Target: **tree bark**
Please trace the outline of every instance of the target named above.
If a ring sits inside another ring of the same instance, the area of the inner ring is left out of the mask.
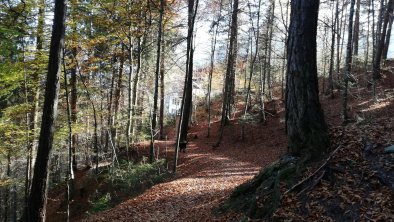
[[[336,32],[338,32],[335,27],[338,19],[339,13],[339,0],[336,3],[336,8],[335,13],[334,20],[332,24],[332,28],[331,33],[332,31],[331,42],[330,63],[329,72],[329,80],[328,89],[329,89],[328,93],[330,94],[331,98],[334,98],[334,83],[333,79],[334,65],[335,44],[335,36]]]
[[[347,99],[348,93],[348,84],[351,73],[352,61],[352,48],[353,28],[353,20],[354,10],[355,0],[351,0],[350,12],[349,15],[348,36],[347,48],[346,59],[346,69],[344,77],[344,86],[342,98],[342,115],[344,123],[347,123],[348,119],[347,104],[348,97]]]
[[[316,42],[319,1],[311,0],[293,0],[291,3],[291,18],[289,31],[288,50],[287,80],[286,95],[286,118],[289,150],[292,155],[309,157],[314,158],[320,158],[327,150],[329,142],[327,126],[325,122],[319,99],[316,57]]]
[[[164,129],[164,109],[165,103],[164,105],[165,91],[165,84],[164,80],[165,68],[165,51],[164,32],[164,25],[163,23],[163,27],[161,43],[162,50],[161,48],[160,68],[160,101],[159,120],[159,137],[162,141],[165,137],[164,134],[165,134]]]
[[[63,46],[64,44],[65,22],[66,8],[64,0],[56,0],[55,5],[54,20],[50,47],[47,78],[45,92],[45,96],[40,135],[35,166],[34,173],[29,201],[29,208],[27,213],[28,221],[45,221],[46,215],[47,187],[49,170],[48,168],[50,155],[53,145],[53,141],[55,122],[57,115],[57,108],[59,87],[60,67]]]
[[[394,17],[393,15],[390,15],[389,23],[388,25],[387,32],[385,40],[384,48],[383,50],[382,61],[383,59],[384,63],[387,58],[389,45],[390,45],[391,32],[393,23]]]
[[[226,71],[226,79],[224,85],[223,101],[222,108],[222,113],[221,117],[220,130],[217,143],[216,142],[215,147],[219,146],[222,140],[225,126],[228,120],[229,116],[229,107],[231,100],[232,77],[232,73],[236,62],[236,47],[237,41],[236,43],[238,28],[238,0],[233,0],[233,7],[231,23],[230,32],[230,39],[228,51],[228,55]]]
[[[197,12],[199,1],[194,2],[194,0],[189,0],[188,7],[188,23],[187,46],[187,57],[185,85],[184,89],[185,93],[184,99],[182,103],[182,112],[183,112],[182,116],[180,133],[179,142],[183,142],[187,141],[187,136],[189,125],[192,108],[192,94],[193,88],[192,84],[193,80],[193,57],[194,53],[193,44],[193,37],[195,20]]]
[[[160,0],[160,12],[158,24],[158,28],[157,47],[156,63],[155,78],[154,92],[153,105],[153,110],[152,114],[151,127],[153,132],[151,134],[149,159],[150,163],[154,163],[154,143],[156,131],[157,114],[158,104],[158,89],[159,85],[160,65],[161,50],[162,34],[163,23],[164,7],[164,0]]]
[[[353,34],[354,32],[353,41],[353,54],[354,56],[358,56],[359,42],[359,38],[360,20],[360,1],[362,0],[357,0],[356,5],[355,19],[354,23],[354,27]]]

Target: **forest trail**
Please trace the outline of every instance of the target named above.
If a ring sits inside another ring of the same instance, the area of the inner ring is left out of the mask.
[[[181,153],[176,177],[171,181],[155,185],[137,197],[128,200],[113,208],[88,218],[87,221],[203,221],[226,220],[240,216],[235,214],[228,214],[219,218],[213,215],[212,210],[225,200],[235,187],[252,178],[261,168],[275,161],[280,155],[285,153],[286,142],[284,131],[284,124],[280,122],[280,114],[276,117],[269,119],[266,125],[252,125],[246,131],[246,141],[240,141],[241,127],[234,119],[226,129],[226,138],[220,147],[214,150],[212,146],[216,141],[215,133],[218,129],[218,123],[213,124],[214,137],[206,138],[206,125],[194,126],[189,132],[198,139],[192,139],[189,143],[186,153]],[[159,145],[164,143],[158,141]]]

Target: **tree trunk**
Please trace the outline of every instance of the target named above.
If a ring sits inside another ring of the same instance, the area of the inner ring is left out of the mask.
[[[127,118],[126,141],[127,157],[130,145],[130,137],[132,126],[132,117],[133,119],[132,112],[132,85],[133,65],[133,45],[131,33],[130,29],[129,36],[129,43],[128,48],[129,64],[128,83],[128,90],[127,88],[128,95],[128,99]]]
[[[376,53],[373,65],[373,77],[372,75],[373,81],[373,96],[376,101],[376,81],[381,78],[380,71],[380,66],[385,40],[389,19],[393,11],[393,0],[389,0],[388,4],[387,5],[387,9],[385,13],[384,18],[383,28],[381,32],[380,38],[377,46]]]
[[[272,0],[271,2],[270,17],[268,23],[269,30],[268,41],[268,45],[267,52],[268,50],[267,58],[267,62],[266,66],[267,72],[267,80],[268,92],[268,96],[269,100],[272,100],[272,86],[273,82],[271,74],[271,59],[272,45],[273,29],[275,16],[274,14],[275,4],[275,0]]]
[[[358,55],[359,38],[360,22],[360,1],[362,0],[357,0],[356,5],[356,9],[354,25],[353,48],[353,54],[356,58]]]
[[[5,208],[4,209],[4,221],[8,221],[9,215],[9,206],[10,204],[9,199],[10,189],[10,185],[7,184],[5,187],[5,191],[4,204]],[[7,152],[7,169],[6,171],[7,179],[10,179],[11,173],[11,152],[9,149]]]
[[[339,0],[336,3],[336,8],[335,13],[334,20],[332,24],[332,28],[331,33],[332,31],[331,42],[330,63],[329,72],[328,94],[330,94],[331,98],[334,98],[334,83],[333,79],[334,65],[335,44],[335,33],[339,31],[335,29],[335,28],[339,14]]]
[[[286,118],[289,150],[292,155],[309,157],[314,158],[320,158],[327,150],[329,142],[327,126],[325,122],[319,99],[316,57],[316,39],[319,2],[314,0],[293,0],[291,3],[291,18],[289,31],[288,50],[288,63],[286,95]]]
[[[64,42],[65,22],[66,9],[64,0],[56,0],[55,4],[54,21],[51,40],[49,56],[47,79],[46,84],[44,104],[39,142],[31,190],[29,201],[29,208],[26,214],[28,217],[27,221],[45,221],[46,211],[48,173],[49,160],[53,144],[54,128],[57,113],[57,109],[59,85],[60,70],[61,54]]]
[[[387,31],[384,47],[383,52],[382,59],[385,63],[385,61],[387,58],[389,45],[390,45],[391,32],[393,23],[394,17],[393,15],[390,15],[390,17]]]
[[[226,71],[226,79],[224,85],[224,89],[222,109],[221,122],[220,126],[220,130],[217,143],[216,142],[215,147],[219,146],[222,140],[223,136],[224,128],[228,120],[229,108],[230,103],[231,99],[232,75],[236,61],[236,46],[237,42],[236,41],[237,37],[238,25],[238,0],[233,0],[233,7],[231,23],[230,32],[230,40],[229,44],[227,64]]]
[[[211,95],[212,83],[212,79],[214,68],[215,55],[217,39],[218,32],[220,21],[222,9],[223,0],[220,1],[219,12],[216,21],[212,20],[212,26],[211,26],[213,33],[211,41],[211,48],[210,67],[208,79],[208,99],[207,103],[208,117],[208,126],[207,137],[210,137],[211,125]]]
[[[68,127],[68,159],[67,180],[66,178],[67,185],[66,194],[67,210],[66,215],[67,213],[67,221],[69,221],[70,211],[70,202],[72,198],[74,189],[73,184],[74,184],[73,163],[74,162],[73,158],[75,157],[75,153],[73,153],[73,141],[74,143],[72,136],[73,136],[72,129],[72,115],[70,107],[69,96],[68,85],[66,67],[65,61],[63,56],[63,69],[64,77],[63,75],[64,81],[65,92],[66,104],[67,119]],[[76,82],[76,68],[75,71],[75,78],[74,76]],[[76,63],[74,67],[75,69],[76,67]],[[72,75],[71,78],[73,78]]]
[[[34,96],[31,100],[34,105],[32,110],[29,115],[29,121],[28,129],[31,133],[28,143],[27,152],[28,159],[26,168],[25,203],[25,207],[24,212],[28,210],[29,195],[29,191],[31,186],[31,182],[33,169],[33,150],[35,150],[37,145],[36,139],[36,131],[38,123],[39,103],[40,94],[41,90],[40,85],[40,71],[42,70],[36,69],[33,75],[33,82],[34,86],[33,88]],[[41,58],[43,51],[44,28],[45,18],[45,0],[40,0],[38,4],[38,19],[37,24],[36,47],[36,57],[37,63]]]
[[[114,109],[114,113],[111,131],[111,139],[115,148],[117,147],[117,125],[116,127],[117,121],[119,108],[121,93],[122,89],[122,85],[124,69],[124,63],[125,59],[124,52],[124,46],[122,43],[122,48],[121,52],[119,68],[118,77],[115,89],[114,100],[114,105],[113,103]]]
[[[342,98],[342,115],[344,123],[347,123],[348,119],[347,104],[348,97],[347,99],[348,93],[348,84],[351,73],[352,61],[352,48],[353,20],[354,10],[355,0],[351,0],[350,12],[349,16],[348,35],[347,49],[346,58],[346,69],[344,77],[344,86]]]
[[[364,65],[365,73],[367,73],[368,69],[369,56],[369,52],[370,42],[369,43],[370,35],[370,23],[371,5],[371,1],[368,0],[368,8],[367,25],[367,30],[366,43],[365,58]]]
[[[186,72],[185,85],[184,89],[185,93],[184,99],[182,103],[182,110],[183,114],[182,116],[180,133],[179,142],[183,142],[187,141],[187,136],[190,119],[192,108],[192,97],[193,85],[192,87],[193,79],[193,56],[194,54],[193,43],[194,27],[199,1],[194,2],[194,0],[188,0],[188,24],[187,45],[187,49]]]
[[[158,103],[158,89],[159,85],[160,65],[161,48],[162,36],[163,20],[164,10],[164,0],[160,0],[160,12],[158,26],[157,49],[156,61],[155,80],[154,90],[153,107],[152,118],[151,123],[152,123],[151,127],[153,132],[151,134],[150,147],[149,162],[152,163],[154,162],[154,143],[156,131],[156,122]]]
[[[71,89],[70,101],[71,115],[71,120],[72,124],[76,125],[77,123],[78,108],[77,105],[78,96],[77,85],[77,76],[76,65],[72,65],[74,66],[70,69],[71,77],[70,81]],[[74,169],[77,169],[76,151],[77,139],[78,137],[75,131],[72,135],[72,164]],[[73,56],[76,60],[76,47],[72,49]]]
[[[251,47],[250,51],[251,56],[248,83],[246,90],[245,102],[244,115],[248,114],[247,113],[250,96],[252,78],[257,57],[259,46],[260,25],[260,18],[261,0],[259,0],[258,3],[257,19],[256,30],[253,24],[252,16],[252,12],[249,4],[249,14],[252,26],[252,33],[254,38],[254,42],[255,46],[253,52],[253,43],[252,36],[250,41],[251,43]]]
[[[164,133],[164,109],[165,103],[164,105],[165,93],[165,86],[164,79],[165,69],[164,65],[165,61],[165,51],[164,32],[164,25],[163,23],[163,27],[161,43],[162,51],[161,49],[160,68],[160,101],[159,120],[159,137],[162,141],[165,138]]]

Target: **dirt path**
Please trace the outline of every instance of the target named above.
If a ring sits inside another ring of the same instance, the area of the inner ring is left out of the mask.
[[[240,127],[237,123],[233,123],[226,129],[226,138],[218,149],[213,150],[211,145],[214,144],[216,138],[205,138],[205,127],[193,127],[191,132],[199,137],[190,142],[186,153],[180,153],[180,160],[177,177],[172,181],[156,185],[149,189],[139,196],[124,202],[113,208],[89,218],[88,221],[224,221],[238,217],[235,213],[218,218],[213,216],[212,210],[225,200],[234,188],[245,181],[250,179],[264,166],[274,161],[283,153],[286,146],[282,141],[286,141],[283,126],[278,117],[268,121],[267,126],[248,126],[246,142],[241,142],[239,138],[240,132]]]

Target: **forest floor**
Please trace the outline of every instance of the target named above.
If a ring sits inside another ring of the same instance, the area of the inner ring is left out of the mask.
[[[369,89],[354,87],[350,90],[349,111],[352,122],[344,126],[340,116],[341,105],[340,92],[336,91],[334,99],[321,94],[321,102],[330,131],[331,149],[340,148],[325,167],[324,176],[312,177],[312,186],[302,195],[290,193],[282,197],[280,206],[274,215],[279,221],[287,220],[306,221],[314,220],[325,221],[364,221],[375,220],[390,221],[394,216],[394,154],[386,154],[383,149],[394,144],[394,75],[390,70],[385,73],[384,78],[378,89],[378,100],[374,103]],[[247,218],[242,212],[230,212],[219,215],[213,212],[227,200],[234,188],[252,178],[261,170],[287,152],[287,139],[285,133],[283,101],[275,100],[265,106],[273,114],[268,114],[266,123],[246,123],[244,140],[241,139],[242,122],[236,116],[225,129],[223,140],[219,148],[213,149],[213,144],[216,144],[219,122],[212,123],[212,137],[207,138],[207,124],[202,121],[192,126],[189,132],[190,141],[185,153],[180,153],[177,174],[145,190],[142,194],[126,200],[112,208],[87,217],[81,216],[77,220],[92,221],[237,221]],[[160,147],[160,156],[173,156],[173,133],[169,132],[169,141],[156,141],[156,147]],[[308,170],[304,175],[305,179],[321,165],[316,162],[316,167]],[[147,149],[147,145],[142,144],[139,149]],[[168,147],[168,152],[164,152],[164,147]],[[214,116],[218,117],[219,113],[215,111]],[[325,178],[328,173],[331,178]],[[89,185],[94,188],[95,184]]]
[[[263,167],[273,162],[286,152],[286,139],[282,114],[281,114],[267,120],[266,124],[255,124],[247,126],[245,140],[241,141],[241,127],[237,120],[232,120],[225,131],[225,138],[217,149],[213,149],[212,145],[216,143],[219,122],[215,122],[212,126],[212,136],[207,139],[207,125],[199,123],[193,126],[189,131],[191,139],[187,146],[186,153],[180,152],[178,167],[176,176],[170,181],[158,184],[147,190],[141,195],[126,201],[113,208],[88,218],[87,221],[210,221],[214,220],[225,221],[243,217],[238,213],[232,213],[221,216],[214,215],[213,210],[226,199],[233,189],[253,177]],[[163,141],[159,141],[157,145],[163,147]]]

